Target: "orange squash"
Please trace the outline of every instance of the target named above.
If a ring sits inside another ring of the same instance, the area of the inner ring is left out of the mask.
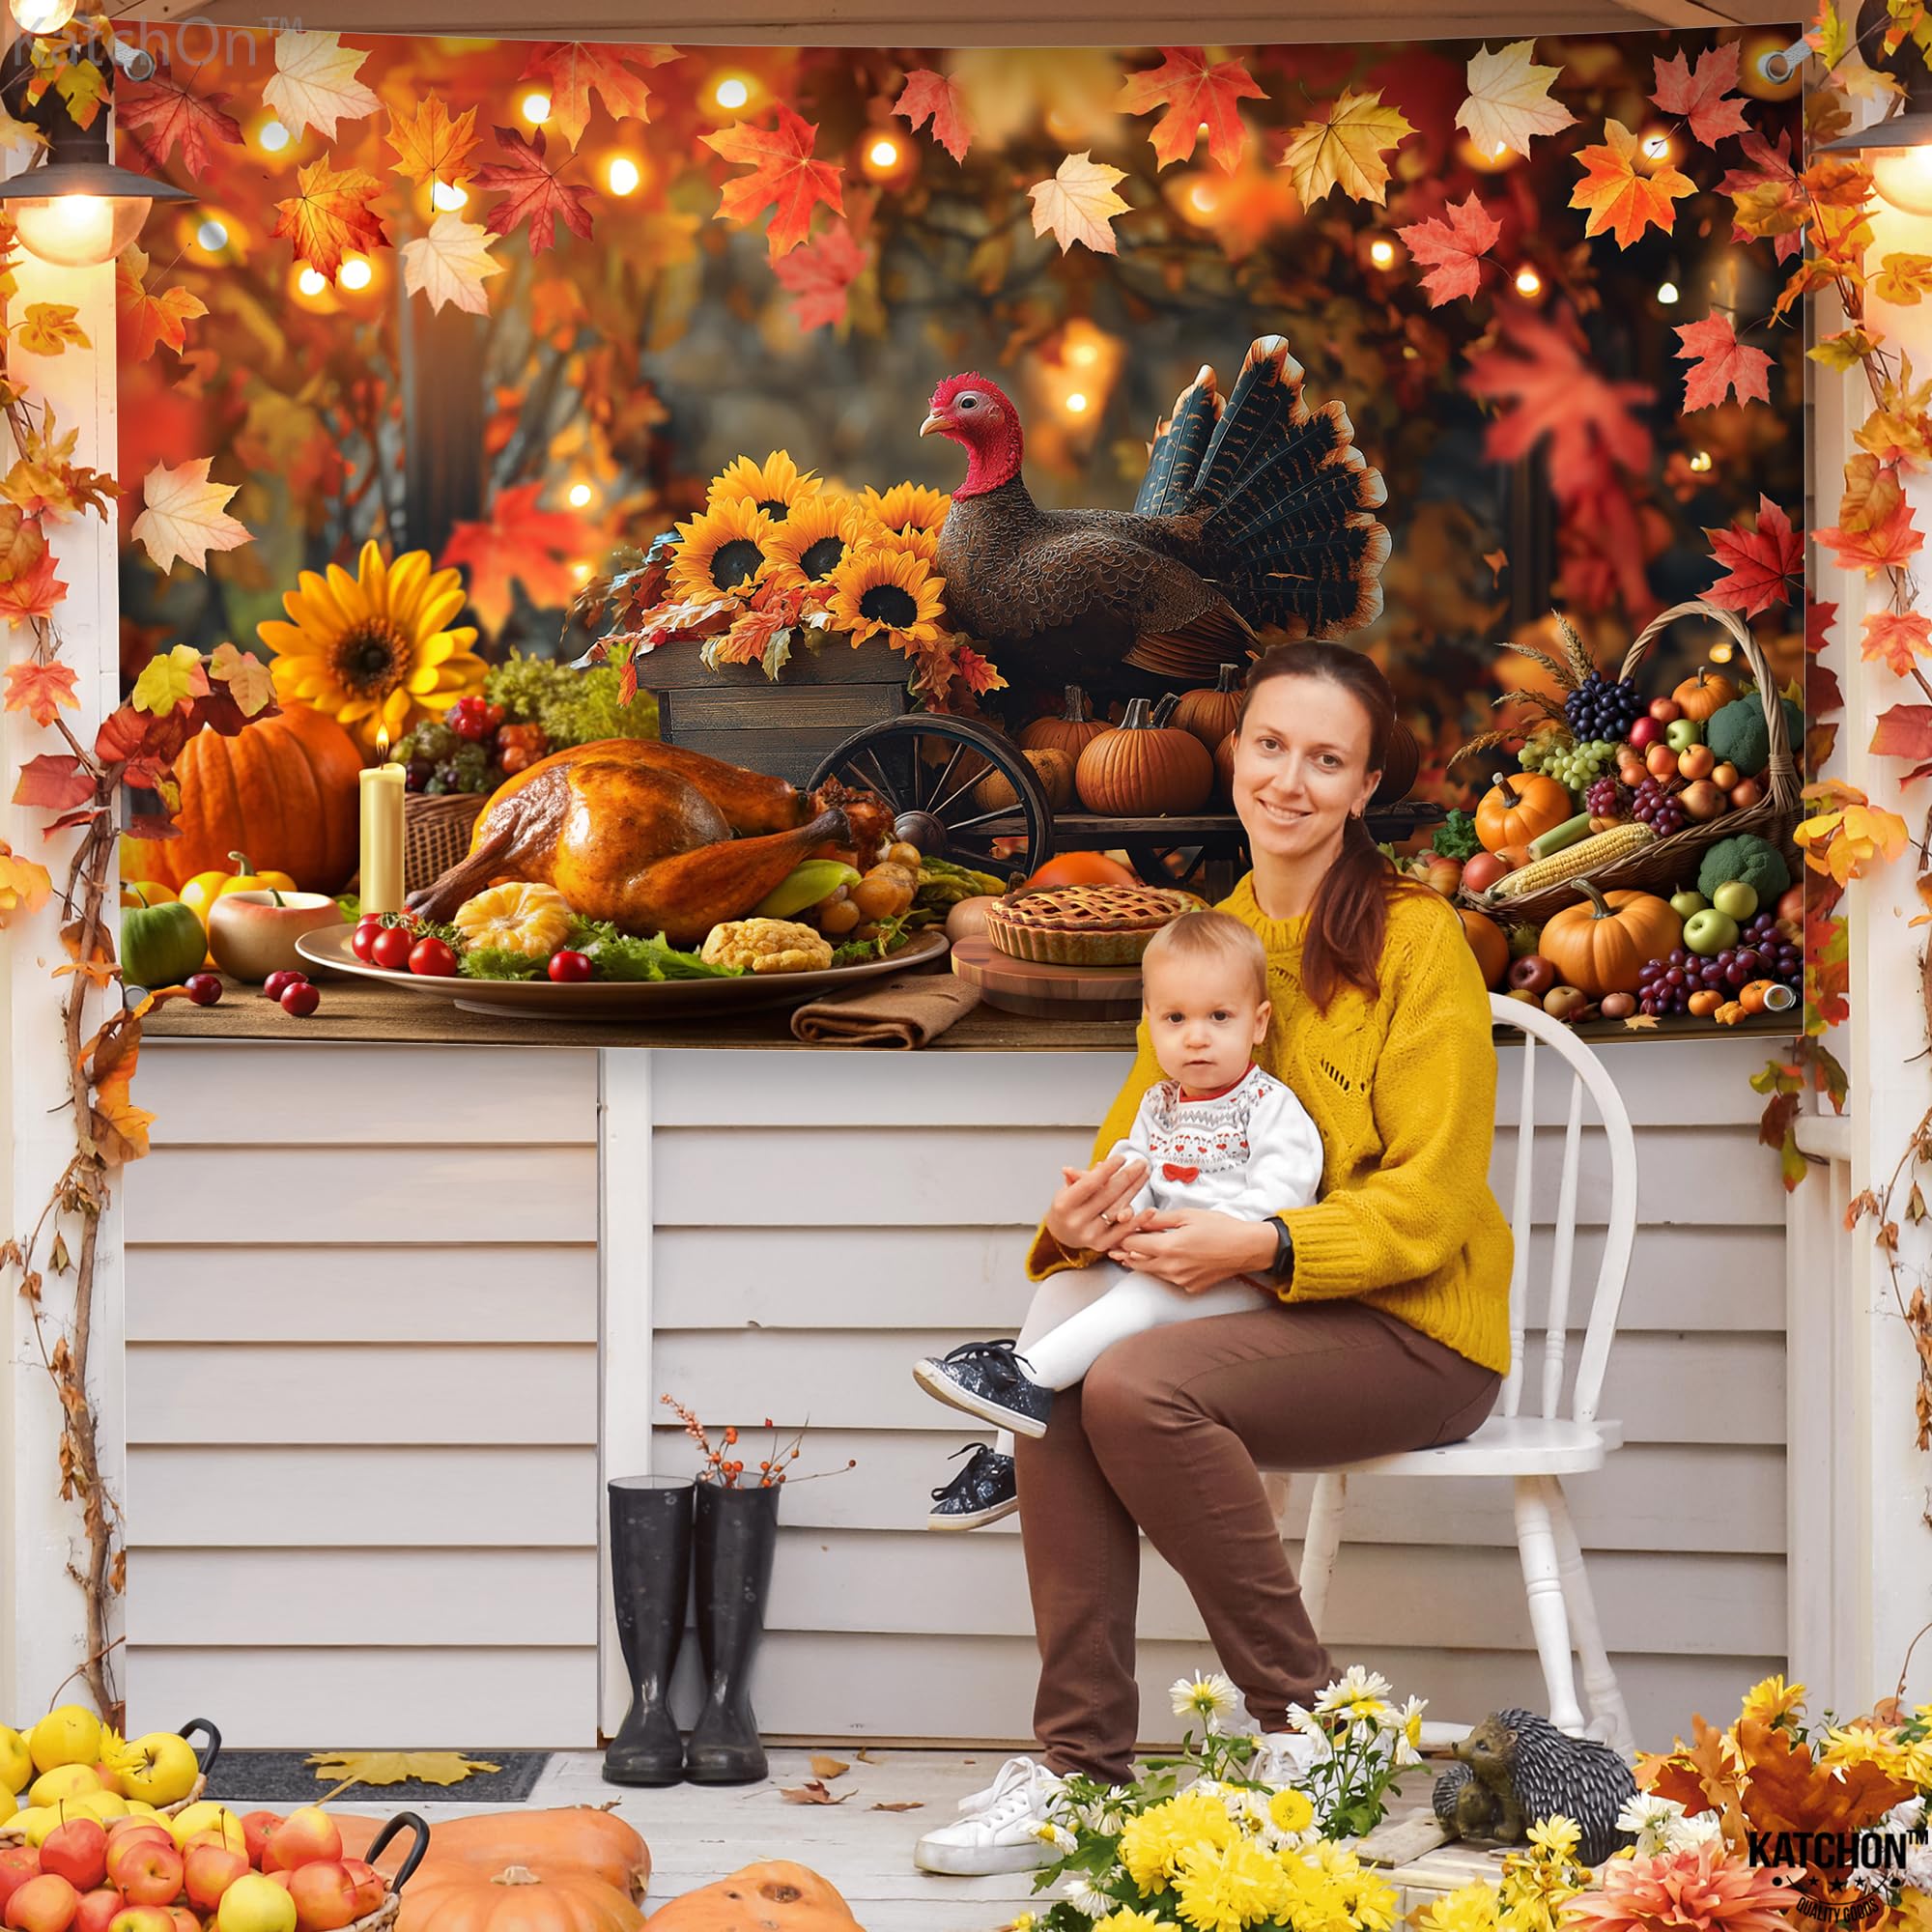
[[[1214,687],[1191,690],[1182,695],[1173,711],[1171,724],[1195,735],[1211,753],[1236,726],[1240,709],[1243,668],[1236,664],[1224,664],[1220,666]]]
[[[1646,892],[1623,891],[1604,895],[1586,878],[1571,882],[1586,895],[1586,901],[1552,914],[1542,929],[1538,950],[1556,966],[1561,980],[1596,998],[1607,993],[1638,991],[1640,967],[1650,958],[1662,958],[1682,943],[1683,921],[1666,900]]]
[[[1102,853],[1090,851],[1073,851],[1062,854],[1043,865],[1024,882],[1024,890],[1031,890],[1078,885],[1137,885],[1142,883],[1131,869]]]
[[[840,1893],[824,1878],[803,1865],[782,1860],[751,1864],[726,1878],[668,1902],[647,1922],[659,1932],[860,1932],[859,1922]]]
[[[1733,681],[1707,667],[1700,667],[1693,676],[1683,681],[1669,694],[1684,717],[1701,723],[1707,720],[1719,709],[1736,699],[1739,691]]]
[[[1482,973],[1486,986],[1492,990],[1499,986],[1510,965],[1510,952],[1507,939],[1499,926],[1486,915],[1472,908],[1458,908],[1464,932]]]
[[[1575,810],[1568,787],[1546,774],[1523,772],[1499,774],[1476,809],[1475,827],[1480,843],[1490,851],[1528,842],[1573,816]]]
[[[585,1870],[561,1867],[543,1874],[513,1862],[490,1873],[459,1861],[445,1861],[428,1860],[404,1887],[397,1932],[633,1932],[643,1923],[643,1914],[626,1893]]]
[[[1213,753],[1218,792],[1224,800],[1232,802],[1234,782],[1236,751],[1236,735],[1231,730],[1216,746]]]
[[[1149,816],[1196,811],[1208,800],[1214,781],[1213,757],[1206,745],[1187,731],[1157,721],[1148,699],[1139,696],[1130,702],[1122,724],[1097,735],[1080,754],[1074,780],[1080,800],[1093,812],[1110,816]]]
[[[1065,752],[1051,748],[1037,748],[1021,753],[1028,765],[1032,768],[1050,808],[1057,811],[1065,809],[1072,802],[1074,786],[1074,759]],[[1011,783],[997,770],[989,769],[974,787],[973,801],[983,811],[1005,811],[1017,806],[1017,796]]]
[[[1087,745],[1112,727],[1103,720],[1091,717],[1084,692],[1079,686],[1065,686],[1064,710],[1062,717],[1034,720],[1019,731],[1017,742],[1022,751],[1054,750],[1063,752],[1076,762]]]
[[[181,790],[180,838],[162,841],[122,840],[122,873],[177,889],[199,872],[225,868],[227,854],[240,846],[264,867],[289,873],[300,890],[334,893],[347,883],[358,861],[358,780],[363,760],[341,724],[307,706],[295,706],[252,723],[231,738],[206,727],[184,747],[174,764]]]
[[[458,1817],[437,1823],[424,1867],[459,1864],[488,1877],[515,1863],[547,1873],[569,1871],[590,1874],[636,1901],[643,1898],[651,1868],[648,1849],[638,1832],[615,1815],[588,1805],[532,1810],[524,1808]],[[384,1821],[362,1814],[335,1814],[347,1857],[362,1858]],[[392,1875],[408,1844],[406,1837],[386,1849],[378,1864]],[[421,1872],[405,1889],[406,1898],[416,1888]]]

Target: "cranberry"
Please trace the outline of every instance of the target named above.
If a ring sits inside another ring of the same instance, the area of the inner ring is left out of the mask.
[[[284,987],[279,997],[279,1003],[285,1012],[296,1018],[306,1018],[317,1010],[321,1002],[320,989],[305,980],[300,980]]]
[[[209,1007],[218,1003],[222,996],[223,988],[221,980],[213,973],[199,972],[189,976],[184,982],[184,987],[191,1001],[198,1006]]]

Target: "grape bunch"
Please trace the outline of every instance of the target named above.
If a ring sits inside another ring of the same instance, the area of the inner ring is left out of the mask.
[[[1584,796],[1584,808],[1592,816],[1606,819],[1621,819],[1625,816],[1627,802],[1625,789],[1613,776],[1604,775],[1593,780],[1587,786]]]
[[[1803,965],[1801,949],[1777,931],[1774,914],[1760,913],[1741,927],[1738,943],[1712,955],[1701,956],[1679,946],[1663,957],[1647,960],[1638,973],[1638,1004],[1642,1012],[1662,1015],[1687,1013],[1690,995],[1700,990],[1718,991],[1728,1000],[1752,980],[1771,980],[1802,992]]]
[[[1633,681],[1626,679],[1606,679],[1594,669],[1566,698],[1564,708],[1567,719],[1578,738],[1607,739],[1613,743],[1623,739],[1635,720],[1644,713],[1647,703]]]
[[[1738,950],[1755,952],[1761,961],[1759,971],[1749,977],[1773,979],[1802,993],[1804,973],[1802,946],[1778,931],[1775,912],[1763,909],[1747,922],[1742,923]]]
[[[1696,972],[1702,961],[1680,946],[1663,957],[1647,960],[1638,971],[1638,1006],[1641,1012],[1664,1016],[1688,1013],[1690,995],[1703,983]]]
[[[1661,838],[1681,830],[1686,821],[1686,812],[1677,795],[1652,775],[1644,779],[1635,789],[1631,806],[1631,815],[1637,821],[1650,824]]]
[[[1521,767],[1552,777],[1574,791],[1580,791],[1609,767],[1619,747],[1609,739],[1571,740],[1553,734],[1533,739],[1520,750],[1519,760]]]

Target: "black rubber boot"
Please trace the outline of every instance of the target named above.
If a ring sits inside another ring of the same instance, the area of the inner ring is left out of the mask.
[[[701,1481],[696,1487],[695,1571],[697,1634],[708,1690],[685,1752],[685,1776],[701,1784],[755,1783],[767,1776],[767,1760],[748,1693],[753,1659],[762,1632],[776,1539],[780,1487],[728,1488]]]
[[[604,1759],[605,1781],[637,1786],[670,1786],[683,1778],[683,1743],[668,1703],[668,1688],[684,1634],[692,1554],[695,1486],[691,1480],[666,1477],[630,1477],[609,1481],[614,1608],[621,1650],[633,1692],[631,1706]]]

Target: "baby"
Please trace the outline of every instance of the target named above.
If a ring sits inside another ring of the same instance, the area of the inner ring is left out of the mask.
[[[1123,1220],[1144,1209],[1205,1208],[1255,1222],[1316,1200],[1323,1153],[1314,1122],[1291,1089],[1253,1064],[1252,1051],[1265,1037],[1270,1018],[1264,948],[1253,929],[1228,914],[1205,910],[1183,915],[1155,935],[1143,959],[1144,1012],[1152,1050],[1166,1077],[1146,1093],[1128,1136],[1108,1151],[1146,1167],[1145,1181],[1115,1212]],[[1078,1383],[1107,1347],[1150,1328],[1265,1306],[1275,1293],[1268,1284],[1239,1275],[1191,1295],[1154,1276],[1098,1260],[1041,1285],[1020,1340],[975,1342],[915,1364],[914,1378],[933,1397],[1011,1432],[1041,1437],[1048,1428],[1054,1392]],[[996,1448],[978,1445],[971,1463],[934,1495],[931,1527],[971,1528],[999,1520],[1018,1506],[1009,1438]],[[1080,1303],[1056,1322],[1050,1313]]]

